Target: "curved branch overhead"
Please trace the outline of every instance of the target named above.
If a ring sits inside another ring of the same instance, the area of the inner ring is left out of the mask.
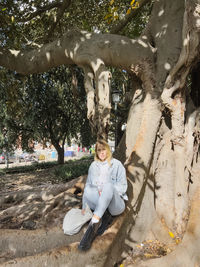
[[[125,69],[130,69],[132,65],[137,64],[141,58],[147,58],[151,60],[153,56],[153,53],[147,41],[142,39],[133,40],[123,36],[107,34],[93,34],[81,31],[70,31],[61,38],[51,43],[41,46],[40,48],[29,51],[21,51],[0,49],[0,65],[25,75],[32,73],[38,73],[47,71],[51,68],[64,64],[69,65],[76,64],[80,66],[83,65],[91,65],[95,73],[102,62],[108,66],[120,66]]]
[[[57,15],[54,20],[54,21],[51,26],[49,30],[48,34],[46,38],[46,40],[49,40],[51,36],[52,36],[57,24],[59,23],[63,16],[66,11],[70,5],[71,4],[71,0],[63,0],[63,2],[61,6],[60,7],[59,9],[58,7]]]

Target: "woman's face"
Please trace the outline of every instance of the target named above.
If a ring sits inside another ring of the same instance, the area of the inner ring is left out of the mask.
[[[106,148],[102,145],[98,145],[97,149],[97,153],[98,157],[101,161],[105,161],[107,157],[107,152]]]

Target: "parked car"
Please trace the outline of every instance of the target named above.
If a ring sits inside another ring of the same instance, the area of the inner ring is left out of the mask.
[[[8,155],[9,163],[14,163],[16,160],[16,155],[14,154],[10,154]]]
[[[38,160],[36,156],[36,155],[31,154],[27,153],[24,153],[20,155],[19,158],[19,162],[34,162]]]
[[[0,164],[5,164],[6,160],[4,155],[2,153],[0,156]]]
[[[7,161],[7,156],[8,158],[9,163],[11,163],[15,162],[16,158],[16,156],[12,153],[8,153],[8,155],[7,155],[4,153],[0,155],[0,164],[5,164]]]

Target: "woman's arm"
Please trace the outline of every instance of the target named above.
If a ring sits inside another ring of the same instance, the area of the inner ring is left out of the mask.
[[[117,167],[116,165],[117,170],[116,175],[116,182],[114,184],[115,187],[119,193],[121,195],[125,194],[127,190],[127,184],[126,171],[124,167],[120,161],[117,161]]]
[[[92,185],[92,181],[93,171],[94,166],[93,161],[89,168],[88,173],[88,175],[86,180],[85,189],[88,185]],[[86,207],[86,200],[84,196],[84,192],[83,194],[82,201],[82,212],[83,214]]]

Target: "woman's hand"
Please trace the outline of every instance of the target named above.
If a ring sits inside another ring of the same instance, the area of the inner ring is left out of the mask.
[[[98,186],[98,193],[100,197],[102,192],[103,186],[102,184],[101,184],[99,185]]]
[[[82,215],[85,215],[85,209],[82,209],[81,211]]]

